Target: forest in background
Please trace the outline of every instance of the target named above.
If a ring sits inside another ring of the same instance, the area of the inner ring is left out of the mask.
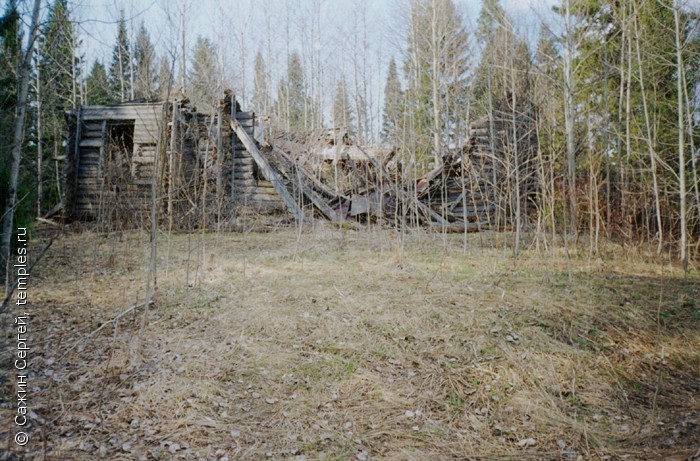
[[[697,11],[680,1],[631,0],[624,2],[601,0],[563,0],[553,7],[552,20],[543,20],[535,43],[521,31],[520,18],[511,16],[498,0],[485,0],[474,26],[464,20],[459,3],[448,0],[410,0],[391,6],[394,23],[386,25],[398,51],[395,58],[380,55],[370,39],[366,3],[357,2],[357,14],[346,22],[345,47],[332,50],[344,64],[341,72],[329,68],[321,10],[329,6],[321,0],[287,4],[287,21],[254,32],[240,31],[237,56],[223,43],[204,36],[186,37],[188,13],[194,7],[183,1],[172,15],[169,31],[157,31],[122,14],[113,26],[117,37],[109,55],[86,61],[71,1],[29,2],[7,0],[0,24],[0,177],[0,194],[3,206],[3,258],[8,254],[12,228],[29,224],[62,201],[67,111],[81,104],[103,104],[186,95],[203,113],[215,106],[225,88],[230,88],[277,132],[309,134],[330,127],[344,127],[359,145],[382,144],[396,148],[406,177],[418,177],[452,151],[460,149],[469,139],[469,124],[475,120],[528,118],[539,142],[534,166],[538,185],[529,222],[530,230],[574,241],[581,233],[590,236],[590,252],[597,252],[600,241],[611,238],[629,244],[648,243],[685,264],[697,256],[700,231],[700,195],[698,138],[700,61]],[[517,172],[522,168],[517,146],[501,160]],[[164,34],[175,38],[158,53],[154,44]],[[301,35],[298,41],[271,39],[272,33],[288,37]]]

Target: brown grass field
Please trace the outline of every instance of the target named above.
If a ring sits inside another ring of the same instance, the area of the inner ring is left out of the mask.
[[[3,316],[3,400],[0,419],[0,459],[133,460],[521,460],[700,460],[700,277],[696,267],[686,275],[677,266],[635,250],[608,245],[601,257],[589,258],[587,250],[571,251],[571,281],[563,251],[528,246],[514,261],[507,234],[452,235],[318,229],[311,234],[287,230],[271,233],[160,235],[156,301],[146,312],[140,307],[92,335],[95,330],[144,297],[150,248],[147,233],[99,236],[85,231],[60,237],[30,277],[30,440],[22,450],[12,442],[16,401],[11,363],[12,311]]]

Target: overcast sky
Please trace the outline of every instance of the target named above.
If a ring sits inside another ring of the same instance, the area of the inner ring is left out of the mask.
[[[102,59],[108,61],[116,36],[116,21],[122,9],[135,28],[144,21],[150,32],[153,40],[161,52],[169,48],[177,33],[179,0],[70,0],[74,17],[79,23],[78,30],[84,41],[84,50],[87,60]],[[265,27],[267,13],[271,16],[273,35],[281,36],[288,10],[295,14],[312,3],[304,0],[186,0],[187,10],[186,30],[189,44],[193,43],[197,35],[207,36],[217,43],[222,39],[218,35],[224,34],[229,41],[238,41],[242,32],[253,57],[258,47],[265,48],[266,32]],[[399,54],[400,43],[386,36],[395,32],[401,19],[397,11],[405,9],[406,0],[321,0],[321,15],[324,31],[331,36],[364,7],[372,39],[378,40],[386,56]],[[541,15],[547,15],[556,0],[502,0],[502,4],[514,19],[521,33],[536,34]],[[455,0],[456,4],[469,29],[473,26],[481,8],[481,0]],[[322,43],[321,46],[332,45],[336,43]]]
[[[270,62],[270,78],[276,83],[286,72],[286,51],[315,51],[320,58],[326,92],[331,94],[339,75],[350,75],[360,67],[366,78],[375,108],[381,105],[386,69],[392,56],[401,62],[401,52],[405,44],[406,13],[411,0],[185,0],[187,52],[189,56],[197,35],[209,37],[221,50],[217,58],[228,77],[229,85],[239,92],[244,85],[246,95],[251,95],[254,57],[261,50]],[[159,55],[169,54],[178,58],[179,0],[68,0],[81,42],[80,51],[89,67],[96,58],[109,67],[117,29],[116,22],[122,9],[134,32],[143,20]],[[549,23],[556,30],[562,19],[552,13],[552,6],[560,0],[501,0],[502,5],[512,20],[518,33],[534,45],[542,21]],[[481,7],[481,0],[454,0],[468,31],[473,33]],[[316,3],[320,4],[320,25],[315,32],[310,31],[310,11]],[[689,0],[691,8],[700,9],[700,0]],[[49,1],[44,0],[44,18]],[[473,46],[475,57],[479,51]],[[29,8],[29,0],[23,6]]]

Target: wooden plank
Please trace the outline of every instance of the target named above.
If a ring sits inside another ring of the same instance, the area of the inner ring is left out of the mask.
[[[302,192],[317,208],[324,216],[332,222],[341,222],[343,220],[339,214],[329,206],[328,202],[323,199],[312,187],[308,187],[304,185],[303,179],[297,176],[296,172],[288,172],[285,176],[297,186]],[[273,153],[275,153],[289,163],[296,166],[296,170],[303,176],[308,176],[303,168],[297,165],[280,150],[275,150],[273,147]]]
[[[240,192],[236,192],[236,195],[234,195],[234,199],[241,201],[253,202],[258,201],[263,201],[277,203],[284,208],[285,205],[280,196],[276,194],[253,193],[249,193],[246,188]]]
[[[76,118],[76,130],[73,155],[75,160],[75,176],[73,179],[73,196],[77,196],[79,188],[80,149],[81,132],[82,124],[82,107],[79,107]]]
[[[271,182],[289,210],[298,221],[304,220],[303,213],[290,193],[286,188],[278,174],[273,169],[258,149],[253,140],[238,122],[236,119],[231,120],[231,127],[244,145],[255,161],[266,179]]]
[[[259,183],[259,181],[253,178],[235,178],[234,185],[234,187],[243,188],[252,186],[257,187]]]
[[[233,165],[234,169],[239,168],[251,168],[256,164],[254,160],[252,158],[248,158],[246,159],[234,159]]]
[[[299,171],[300,171],[305,178],[312,183],[313,187],[320,190],[324,194],[328,197],[334,198],[338,198],[338,193],[322,182],[315,176],[304,169],[300,167]],[[286,152],[279,148],[272,146],[273,150],[279,155],[286,159],[290,162],[295,162],[289,156]],[[346,196],[341,198],[347,198]]]
[[[103,146],[103,141],[101,138],[87,139],[83,138],[80,142],[80,148],[89,147],[93,147],[98,148]]]
[[[250,128],[254,126],[254,119],[251,118],[247,119],[242,119],[238,117],[236,119],[248,132],[248,128]]]
[[[254,180],[254,176],[250,173],[243,173],[237,174],[239,173],[234,173],[234,182],[236,185],[240,182],[238,181],[247,180]]]
[[[235,119],[238,120],[243,120],[250,119],[254,118],[254,112],[247,111],[249,112],[241,111],[236,111],[235,115]]]
[[[254,169],[254,165],[235,165],[234,174],[239,173],[244,174],[249,174],[253,173]]]
[[[113,120],[138,120],[151,119],[160,120],[160,114],[162,110],[162,104],[157,104],[126,105],[104,106],[82,106],[83,114],[83,120],[88,121]]]

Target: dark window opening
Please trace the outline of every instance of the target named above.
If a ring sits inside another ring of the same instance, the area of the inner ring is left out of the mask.
[[[107,127],[107,136],[105,148],[105,157],[106,163],[104,169],[105,178],[108,184],[114,185],[115,191],[119,192],[121,188],[120,184],[131,183],[131,165],[134,148],[134,127],[135,123],[132,119],[125,121],[109,121]]]
[[[109,144],[112,148],[120,151],[130,158],[133,151],[134,143],[134,128],[135,122],[131,120],[129,121],[119,121],[117,122],[113,121],[109,123],[108,130],[108,140]]]

